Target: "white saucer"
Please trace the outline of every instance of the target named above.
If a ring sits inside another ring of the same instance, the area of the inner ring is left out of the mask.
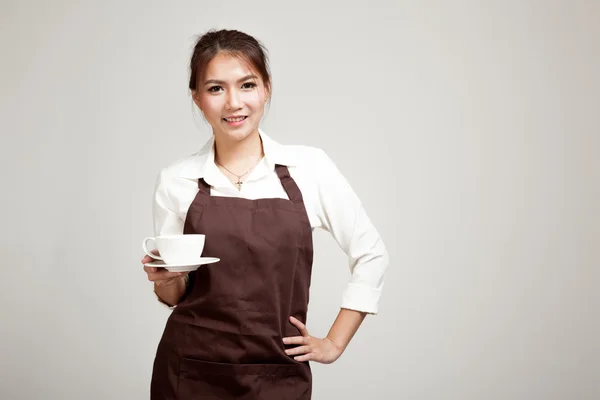
[[[193,271],[197,269],[202,265],[211,264],[220,261],[220,258],[208,257],[201,257],[198,262],[182,264],[167,264],[163,261],[157,260],[144,264],[144,266],[153,267],[157,267],[164,268],[171,272],[186,272]]]

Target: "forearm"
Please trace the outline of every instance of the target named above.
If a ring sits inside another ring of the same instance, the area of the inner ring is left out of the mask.
[[[343,351],[348,345],[365,318],[367,313],[342,308],[339,313],[330,330],[327,337],[330,340]]]
[[[164,302],[171,306],[177,305],[180,301],[185,293],[186,289],[186,284],[187,276],[182,276],[182,277],[169,282],[165,282],[161,284],[154,283],[154,290],[157,296]]]

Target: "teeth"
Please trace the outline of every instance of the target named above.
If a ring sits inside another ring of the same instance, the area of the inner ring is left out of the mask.
[[[245,119],[247,117],[239,117],[237,118],[225,118],[226,121],[231,122],[239,122]]]

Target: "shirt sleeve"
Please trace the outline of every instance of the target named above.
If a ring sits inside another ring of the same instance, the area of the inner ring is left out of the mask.
[[[175,207],[169,195],[168,188],[169,181],[163,169],[159,174],[156,181],[155,187],[153,207],[153,224],[155,236],[177,234],[182,234],[184,222],[177,212]]]
[[[347,254],[351,276],[342,298],[341,307],[377,315],[379,302],[384,283],[384,274],[389,262],[389,257],[385,246],[378,232],[366,212],[360,200],[346,179],[325,152],[319,149],[315,165],[319,199],[317,214],[320,220],[321,227],[330,233],[343,251]]]

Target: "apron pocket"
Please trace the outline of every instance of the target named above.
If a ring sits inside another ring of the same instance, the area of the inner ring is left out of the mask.
[[[249,400],[309,400],[311,393],[311,375],[307,364],[234,364],[210,362],[187,358],[181,358],[178,391],[177,399],[182,400],[190,399]]]

